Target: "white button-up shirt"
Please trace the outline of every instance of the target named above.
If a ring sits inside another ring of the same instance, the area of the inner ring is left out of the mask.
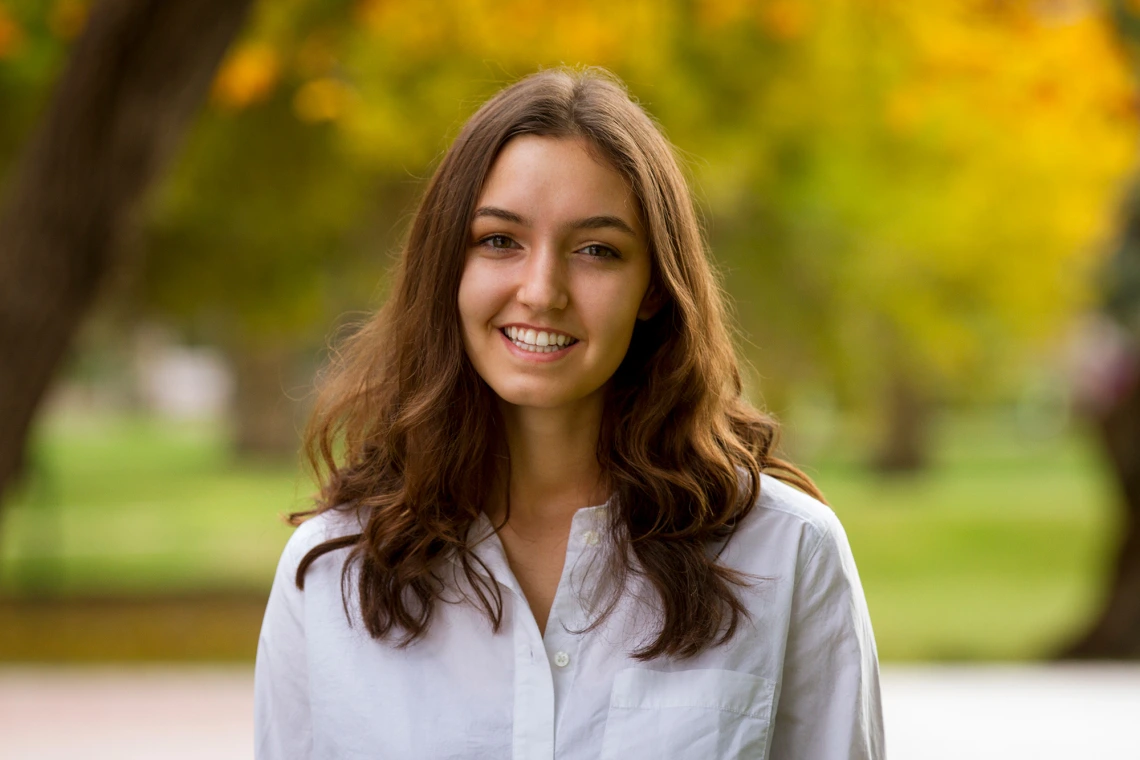
[[[486,517],[473,526],[484,538],[474,549],[502,587],[504,627],[495,635],[483,610],[468,602],[438,604],[426,637],[404,649],[370,638],[360,618],[354,590],[348,599],[351,627],[341,597],[341,569],[347,549],[325,554],[309,567],[303,593],[293,583],[298,563],[310,548],[331,537],[359,531],[345,516],[329,511],[298,526],[282,554],[261,629],[255,672],[255,756],[260,760],[315,758],[345,760],[358,758],[530,760],[636,760],[756,758],[822,760],[884,757],[876,649],[864,597],[845,533],[829,507],[766,475],[758,503],[720,552],[720,562],[754,576],[751,587],[734,587],[749,613],[732,640],[687,660],[635,661],[629,652],[650,641],[660,625],[651,608],[655,595],[643,578],[634,578],[607,621],[588,633],[574,633],[592,622],[591,599],[597,601],[599,554],[610,550],[604,506],[579,509],[574,515],[563,571],[543,635]],[[460,589],[455,567],[446,577]]]

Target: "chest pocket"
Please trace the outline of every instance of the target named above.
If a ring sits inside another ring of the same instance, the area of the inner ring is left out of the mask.
[[[774,682],[758,676],[733,671],[709,669],[666,672],[632,668],[619,671],[614,681],[603,742],[602,760],[629,760],[644,758],[652,760],[733,760],[737,758],[760,759],[767,757],[774,697]]]

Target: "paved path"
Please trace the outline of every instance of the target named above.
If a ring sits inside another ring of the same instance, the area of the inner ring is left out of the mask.
[[[20,668],[0,667],[0,760],[249,760],[252,756],[252,668],[239,668]]]
[[[1140,760],[1140,665],[1114,666],[885,666],[883,684],[890,760],[1020,760]],[[251,722],[252,671],[247,668],[158,668],[136,669],[24,668],[0,667],[0,757],[4,760],[178,760],[193,758],[247,760],[252,756]]]
[[[884,668],[882,680],[888,751],[890,760],[1140,760],[1140,666],[1014,666],[898,667]]]

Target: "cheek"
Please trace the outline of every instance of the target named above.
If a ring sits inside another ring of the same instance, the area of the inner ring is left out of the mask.
[[[590,336],[588,351],[595,361],[601,362],[610,371],[616,368],[628,350],[635,324],[635,313],[625,308],[613,309],[613,301],[606,302],[599,297],[594,303],[597,308],[584,307],[592,313],[582,320]]]
[[[624,340],[632,333],[645,291],[640,282],[636,279],[634,282],[624,281],[608,283],[600,283],[592,287],[583,289],[582,296],[583,311],[594,324],[595,329],[602,329],[616,340]]]
[[[474,331],[493,314],[493,293],[487,287],[491,284],[479,266],[469,263],[465,268],[460,282],[458,296],[458,307],[462,326],[465,332]]]

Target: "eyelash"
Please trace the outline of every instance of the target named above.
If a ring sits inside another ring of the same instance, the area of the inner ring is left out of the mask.
[[[496,250],[508,250],[518,245],[509,237],[502,234],[494,234],[481,239],[477,244]],[[591,249],[597,249],[603,253],[595,254],[586,254],[592,258],[605,259],[621,259],[620,254],[614,249],[608,246],[600,244],[590,244],[578,250],[585,251]],[[513,245],[495,245],[493,241],[507,241]]]
[[[598,244],[591,244],[580,250],[592,249],[599,249],[605,253],[601,255],[588,254],[597,258],[608,259],[617,259],[621,258],[619,253],[614,249],[604,245]]]
[[[508,249],[514,246],[511,245],[503,246],[497,246],[493,244],[493,240],[506,241],[514,245],[514,241],[510,238],[501,234],[495,234],[486,237],[479,241],[479,245],[488,247],[493,249],[500,250]]]

